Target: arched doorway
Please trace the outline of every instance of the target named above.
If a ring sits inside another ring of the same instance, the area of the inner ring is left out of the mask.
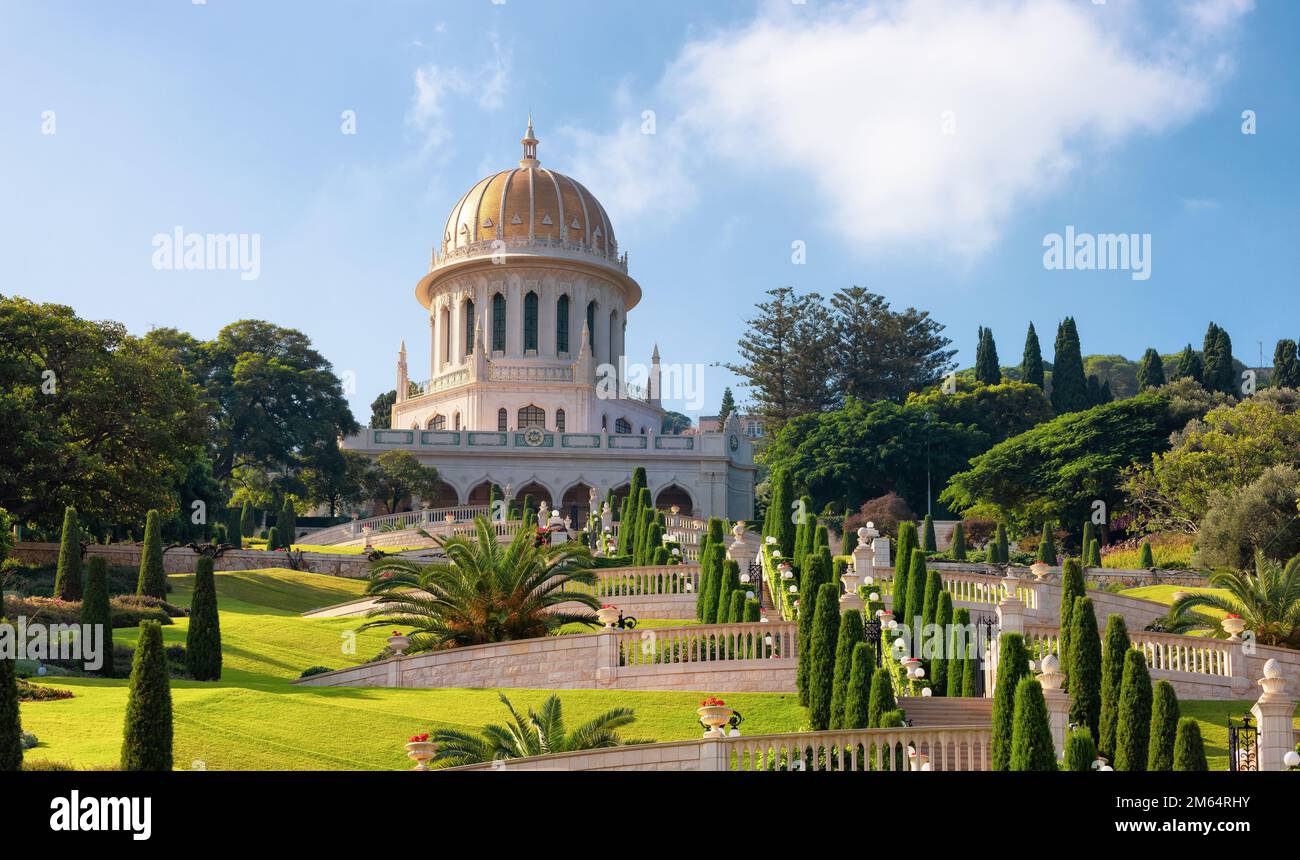
[[[655,498],[655,508],[666,511],[675,505],[679,508],[679,516],[694,516],[694,504],[688,492],[677,484],[670,484],[661,489]]]
[[[570,517],[574,528],[584,527],[590,512],[590,494],[592,487],[584,482],[580,482],[565,490],[561,502],[560,509],[562,516]],[[604,500],[598,499],[598,505]],[[599,513],[598,509],[595,513]]]
[[[522,511],[523,504],[527,501],[534,516],[539,512],[541,504],[544,500],[550,508],[554,503],[548,488],[535,481],[530,481],[516,490],[513,499],[514,506],[517,511]]]
[[[421,505],[436,509],[454,507],[459,506],[459,496],[455,488],[441,479],[437,484],[436,490],[432,497],[425,499],[421,498]]]

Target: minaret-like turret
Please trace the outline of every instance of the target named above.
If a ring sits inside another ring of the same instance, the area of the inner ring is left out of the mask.
[[[397,369],[396,402],[399,403],[404,402],[407,398],[409,383],[406,346],[404,340],[401,343],[398,356]]]
[[[531,117],[531,113],[528,118],[527,128],[524,137],[521,141],[523,148],[523,157],[519,163],[521,168],[534,168],[538,167],[540,163],[537,158],[537,146],[539,142],[535,136]]]
[[[647,396],[649,401],[652,405],[659,406],[661,402],[660,385],[660,355],[656,342],[652,353],[650,374],[647,382],[648,388]]]

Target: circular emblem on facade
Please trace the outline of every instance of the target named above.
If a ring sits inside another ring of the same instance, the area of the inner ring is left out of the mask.
[[[532,447],[538,447],[544,442],[545,434],[542,428],[533,426],[525,429],[522,434],[523,440],[526,444]]]
[[[734,452],[738,450],[739,441],[737,436],[735,434],[731,434],[729,440],[729,446],[731,451]]]

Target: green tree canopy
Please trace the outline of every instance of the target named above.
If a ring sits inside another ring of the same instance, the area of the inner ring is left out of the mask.
[[[404,500],[412,496],[431,497],[436,491],[438,483],[438,473],[435,467],[423,465],[415,455],[408,451],[394,450],[382,453],[377,459],[373,467],[365,471],[361,482],[366,496],[383,505],[388,513],[395,513]]]

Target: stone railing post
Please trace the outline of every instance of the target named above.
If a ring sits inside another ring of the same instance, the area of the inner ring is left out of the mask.
[[[1065,677],[1059,670],[1059,660],[1055,654],[1049,654],[1042,660],[1042,671],[1039,677],[1047,707],[1048,715],[1057,760],[1064,759],[1066,736],[1068,730],[1071,699],[1068,693],[1060,688]]]
[[[729,767],[729,757],[728,744],[723,741],[713,738],[707,738],[701,742],[700,747],[699,771],[709,771],[714,772],[727,771]]]
[[[598,684],[604,686],[612,686],[617,679],[618,667],[618,650],[617,633],[614,628],[604,628],[599,632],[597,640],[595,675]]]
[[[758,546],[757,541],[748,541],[746,535],[744,522],[737,522],[732,529],[733,539],[726,551],[726,557],[738,563],[742,573],[748,571],[748,565],[755,561],[758,553]]]
[[[1264,666],[1264,676],[1257,682],[1264,691],[1252,709],[1258,729],[1257,746],[1258,767],[1260,771],[1282,771],[1287,769],[1283,760],[1285,755],[1295,748],[1294,728],[1292,724],[1295,702],[1286,691],[1286,679],[1277,660],[1269,659]]]
[[[1000,633],[1018,633],[1023,634],[1025,629],[1025,605],[1016,594],[1021,580],[1009,573],[1003,580],[1004,596],[997,606]]]
[[[1228,649],[1228,664],[1231,689],[1235,697],[1242,698],[1246,697],[1249,692],[1251,685],[1248,673],[1248,659],[1241,641],[1234,641],[1230,639],[1225,644]]]

